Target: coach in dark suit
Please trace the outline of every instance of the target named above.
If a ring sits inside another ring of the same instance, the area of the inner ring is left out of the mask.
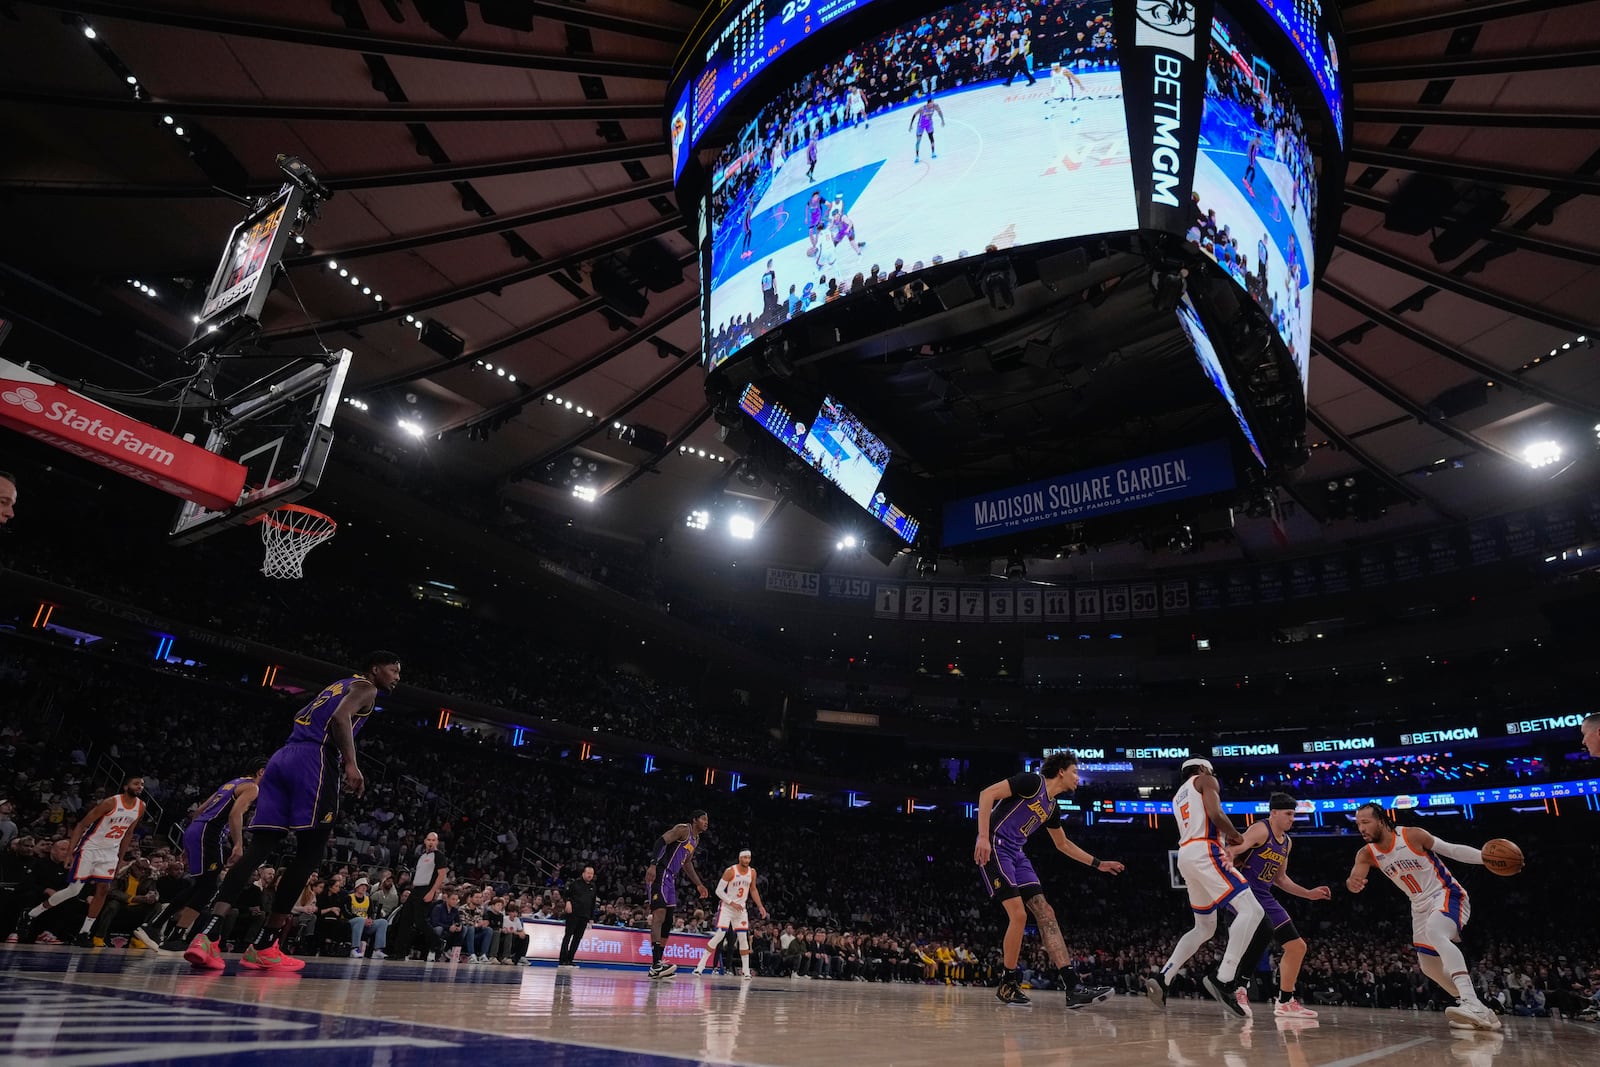
[[[586,866],[578,880],[565,887],[566,898],[565,911],[565,929],[558,960],[558,966],[575,966],[575,954],[593,914],[596,900],[595,871],[592,866]]]

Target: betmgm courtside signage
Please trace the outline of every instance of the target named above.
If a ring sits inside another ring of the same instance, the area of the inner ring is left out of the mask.
[[[1117,0],[1114,10],[1120,48],[1130,150],[1142,226],[1182,234],[1191,226],[1191,194],[1205,87],[1205,66],[1213,6],[1211,0]]]
[[[967,498],[945,505],[942,544],[951,546],[1232,489],[1235,481],[1229,447],[1217,441],[1162,454],[1157,454]]]
[[[0,360],[0,424],[51,446],[172,495],[213,510],[227,509],[238,503],[247,473],[243,466],[105,406],[10,361]]]

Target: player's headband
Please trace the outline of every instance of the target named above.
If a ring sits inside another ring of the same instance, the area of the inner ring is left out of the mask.
[[[750,850],[746,849],[747,850],[742,850],[739,854],[740,858],[746,858],[751,857],[752,854]]]
[[[1214,769],[1209,760],[1197,757],[1185,761],[1181,766],[1181,770],[1187,771],[1192,768],[1198,768],[1202,769],[1208,773],[1214,773]]]

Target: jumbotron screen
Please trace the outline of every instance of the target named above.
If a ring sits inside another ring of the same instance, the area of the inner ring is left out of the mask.
[[[1231,275],[1260,306],[1282,338],[1300,374],[1302,394],[1308,385],[1317,178],[1303,120],[1273,66],[1261,58],[1258,48],[1220,6],[1212,24],[1206,73],[1206,91],[1193,188],[1195,217],[1187,236]]]
[[[716,157],[711,170],[707,366],[715,366],[772,328],[858,289],[941,263],[1033,243],[1133,229],[1139,225],[1110,0],[1051,0],[1007,6],[973,0],[936,10],[861,42],[796,82],[767,104]]]
[[[1222,397],[1232,413],[1252,454],[1262,466],[1266,466],[1266,461],[1227,377],[1214,345],[1188,296],[1184,296],[1176,309],[1180,325],[1194,350],[1207,378]]]

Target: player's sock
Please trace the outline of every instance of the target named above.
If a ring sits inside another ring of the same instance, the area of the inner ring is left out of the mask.
[[[263,925],[262,929],[258,933],[252,943],[256,949],[264,949],[275,943],[279,935],[286,927],[280,926]]]
[[[654,942],[652,945],[652,954],[653,966],[658,968],[662,966],[662,960],[664,952],[665,944],[661,942]]]
[[[1079,978],[1070,967],[1064,966],[1057,968],[1057,978],[1064,990],[1069,993],[1079,986]]]
[[[37,919],[48,909],[48,905],[44,904],[40,904],[27,911],[27,917],[30,919]]]
[[[90,933],[97,917],[86,917],[80,929],[80,933],[86,934]]]
[[[224,917],[213,912],[203,917],[201,923],[192,932],[194,936],[203,936],[214,940],[223,922]]]
[[[1280,989],[1278,996],[1278,1003],[1287,1004],[1295,998],[1295,991],[1291,989]]]

